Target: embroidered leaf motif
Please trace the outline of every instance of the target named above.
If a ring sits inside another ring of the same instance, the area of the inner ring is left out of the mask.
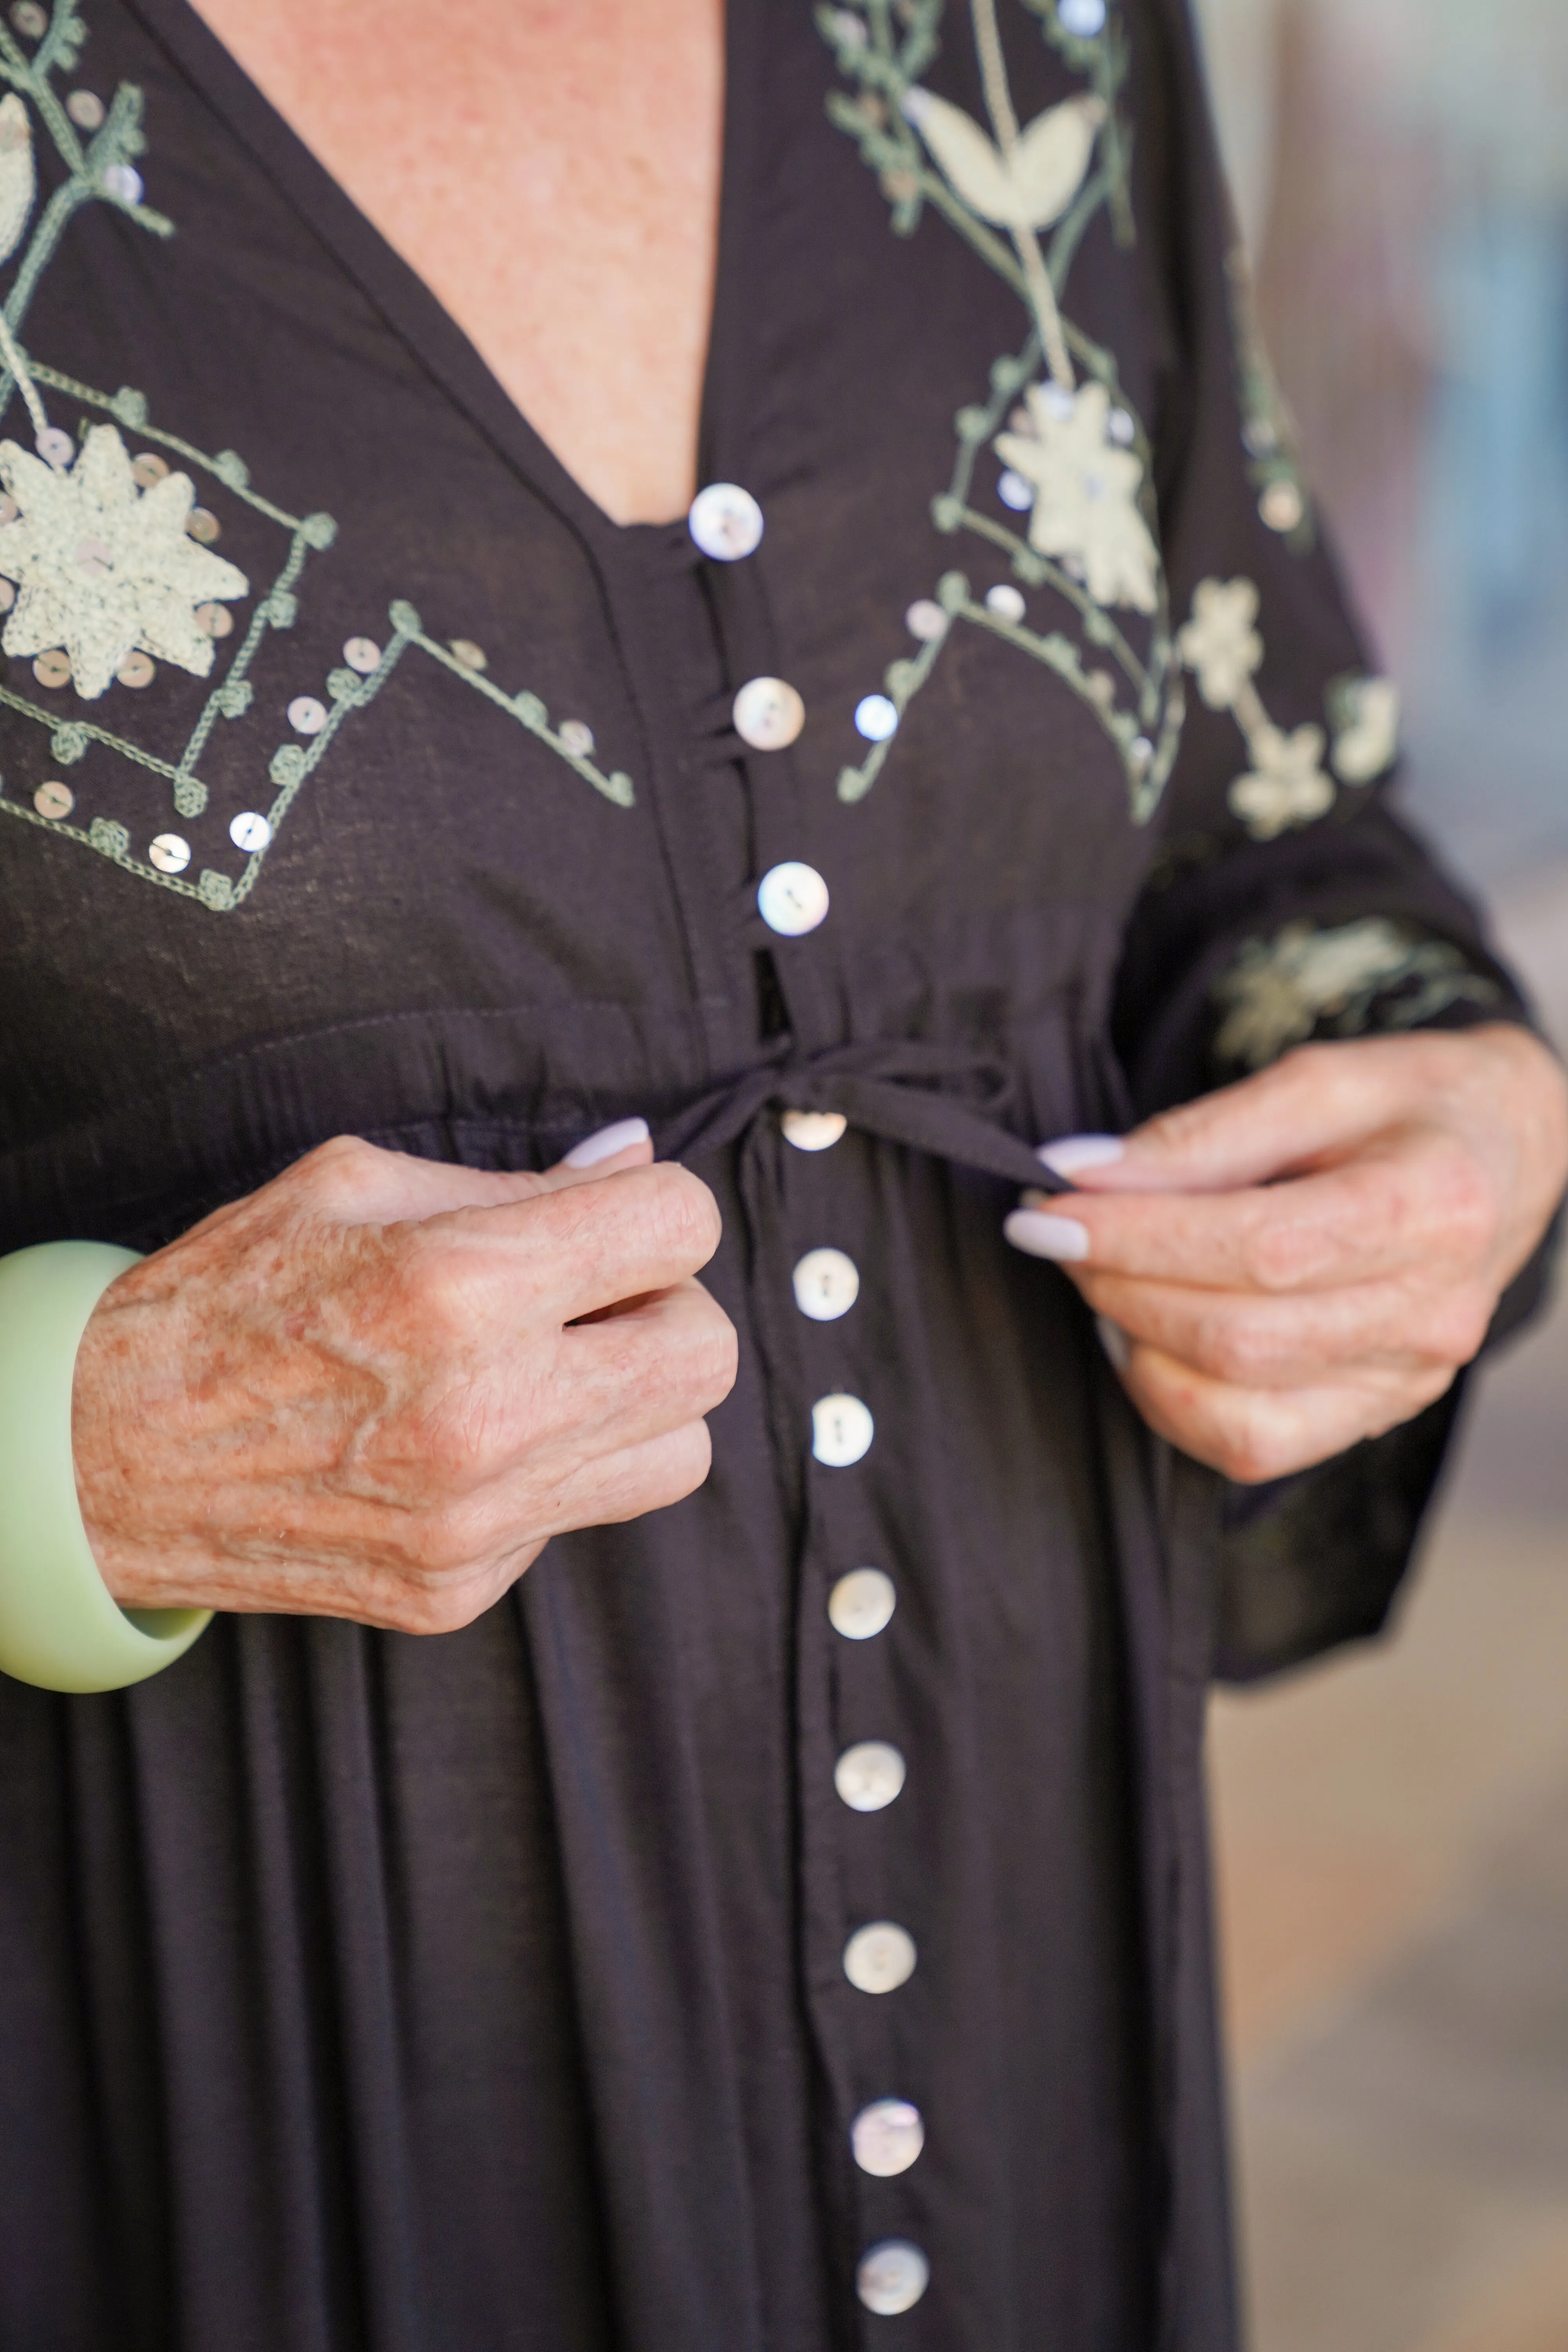
[[[1270,939],[1249,941],[1213,990],[1213,1002],[1224,1016],[1213,1048],[1220,1064],[1258,1070],[1324,1025],[1340,1036],[1416,1027],[1457,1002],[1492,1003],[1500,993],[1494,982],[1468,969],[1459,950],[1450,941],[1410,938],[1384,918],[1374,916],[1325,929],[1301,919],[1287,925]]]
[[[1002,433],[994,445],[1004,462],[1036,490],[1028,533],[1030,545],[1039,553],[1081,562],[1090,595],[1100,604],[1126,604],[1146,614],[1155,611],[1160,555],[1137,504],[1143,471],[1141,457],[1108,440],[1109,396],[1102,383],[1089,381],[1073,394],[1056,385],[1031,384],[1026,396],[1032,433]]]
[[[216,644],[195,617],[197,605],[247,595],[249,583],[238,569],[188,537],[185,526],[195,498],[190,477],[174,471],[139,492],[123,442],[113,425],[89,427],[73,469],[59,473],[10,440],[0,442],[0,479],[21,509],[19,518],[0,529],[0,575],[14,581],[20,592],[1,641],[7,655],[26,656],[62,646],[69,655],[76,690],[85,699],[103,694],[127,654],[137,648],[201,677],[211,673]]]
[[[1023,131],[1006,155],[963,110],[916,86],[906,92],[901,106],[955,192],[984,220],[1017,230],[1039,230],[1064,215],[1082,183],[1098,131],[1107,111],[1097,96],[1081,94],[1045,111]]]
[[[37,189],[29,117],[22,100],[13,90],[0,100],[0,262],[8,257],[16,247],[30,212]]]

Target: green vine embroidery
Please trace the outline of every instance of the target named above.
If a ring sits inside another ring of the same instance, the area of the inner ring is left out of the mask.
[[[1258,495],[1258,513],[1267,527],[1279,535],[1293,553],[1306,553],[1314,543],[1315,527],[1295,425],[1276,377],[1258,319],[1249,263],[1237,237],[1226,254],[1226,269],[1243,446],[1247,454],[1248,478]]]
[[[1325,929],[1304,920],[1289,923],[1269,940],[1249,941],[1213,990],[1213,1001],[1223,1016],[1213,1047],[1220,1066],[1257,1071],[1321,1028],[1336,1037],[1412,1029],[1457,1003],[1492,1003],[1500,994],[1493,981],[1468,969],[1459,950],[1450,942],[1409,935],[1384,918],[1369,918]]]
[[[1323,816],[1336,800],[1335,784],[1324,768],[1325,730],[1312,723],[1284,731],[1270,719],[1253,680],[1265,651],[1256,626],[1259,593],[1251,580],[1239,577],[1226,582],[1205,578],[1194,591],[1193,615],[1178,634],[1178,648],[1184,661],[1196,675],[1200,698],[1211,709],[1230,711],[1247,743],[1252,767],[1228,786],[1228,807],[1255,840],[1268,840]],[[1333,741],[1331,763],[1342,782],[1359,786],[1371,782],[1389,766],[1397,749],[1398,691],[1389,679],[1350,676],[1331,682],[1325,697]]]
[[[153,236],[172,236],[174,224],[146,205],[133,158],[143,152],[142,93],[122,85],[108,108],[86,90],[61,100],[53,78],[75,68],[87,31],[72,0],[56,0],[51,12],[27,0],[0,29],[0,264],[16,249],[37,197],[29,101],[67,173],[44,205],[0,312],[0,415],[19,392],[34,428],[36,458],[14,441],[0,442],[0,608],[11,606],[2,643],[14,660],[32,656],[39,686],[96,703],[111,687],[143,688],[154,677],[154,657],[204,677],[215,671],[217,641],[235,630],[229,607],[250,594],[250,582],[206,544],[221,528],[171,457],[277,527],[286,541],[276,576],[259,596],[178,758],[171,761],[94,719],[61,717],[11,685],[0,685],[0,705],[47,734],[50,761],[69,771],[97,746],[167,786],[178,819],[200,819],[210,801],[199,763],[217,725],[243,719],[257,705],[252,671],[272,634],[295,625],[308,558],[332,546],[337,527],[329,514],[291,515],[253,488],[245,461],[231,449],[211,456],[151,422],[144,395],[129,386],[109,395],[31,357],[18,340],[32,297],[71,216],[88,202],[110,202]],[[145,858],[133,854],[132,827],[102,814],[73,824],[77,793],[58,776],[41,782],[26,802],[0,791],[0,813],[78,842],[141,878],[222,913],[244,903],[294,799],[354,713],[366,708],[412,647],[529,732],[615,806],[634,804],[631,778],[595,763],[591,730],[575,719],[554,725],[537,694],[507,694],[486,675],[485,655],[465,639],[438,643],[406,601],[394,601],[386,646],[355,637],[325,682],[325,699],[297,694],[289,718],[309,742],[285,741],[271,754],[265,803],[235,817],[228,836],[246,859],[237,874],[205,866],[191,881],[192,845],[176,832],[154,835]],[[76,406],[76,437],[48,420],[46,392]],[[37,37],[30,58],[11,28]],[[140,445],[132,459],[121,431]]]
[[[1022,0],[1047,42],[1088,87],[1021,126],[1013,105],[995,0],[970,0],[970,14],[990,131],[919,81],[936,52],[944,0],[861,0],[818,10],[818,26],[851,89],[829,93],[828,118],[856,142],[889,203],[894,233],[910,235],[929,205],[1018,296],[1030,325],[1021,349],[993,362],[987,398],[957,413],[953,473],[931,509],[939,532],[973,535],[1005,553],[1014,580],[977,598],[963,571],[949,571],[908,615],[922,649],[889,666],[883,680],[893,715],[858,765],[842,770],[837,790],[846,803],[861,800],[880,775],[899,720],[930,677],[954,624],[984,629],[1049,669],[1089,706],[1118,751],[1135,822],[1146,822],[1157,806],[1178,748],[1185,709],[1159,544],[1150,446],[1142,423],[1121,387],[1114,355],[1084,334],[1061,309],[1076,252],[1091,220],[1105,208],[1119,243],[1131,243],[1130,137],[1118,110],[1129,58],[1120,16],[1085,0]],[[1024,590],[1047,590],[1059,599],[1077,631],[1029,625]],[[984,450],[999,459],[998,505],[1029,520],[1017,526],[989,510],[974,478]],[[1113,615],[1119,607],[1140,616],[1125,627]]]

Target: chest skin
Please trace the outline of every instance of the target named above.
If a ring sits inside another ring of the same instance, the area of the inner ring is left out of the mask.
[[[457,320],[543,440],[613,520],[658,522],[683,512],[695,489],[699,413],[709,333],[719,207],[723,70],[722,0],[667,0],[655,11],[632,0],[473,0],[459,15],[401,0],[198,0],[198,11],[300,136]]]

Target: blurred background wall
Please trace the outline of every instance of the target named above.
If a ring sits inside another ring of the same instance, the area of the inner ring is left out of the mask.
[[[1221,1909],[1236,2065],[1235,2103],[1254,2352],[1568,2352],[1568,1317],[1558,1312],[1479,1382],[1458,1462],[1393,1638],[1258,1693],[1218,1698],[1213,1726]],[[1356,599],[1405,700],[1406,806],[1467,881],[1489,894],[1499,929],[1561,1040],[1568,1026],[1568,0],[1198,0],[1221,134],[1256,274],[1262,322]]]

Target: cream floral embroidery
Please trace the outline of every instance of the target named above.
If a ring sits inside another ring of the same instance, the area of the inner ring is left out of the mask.
[[[828,117],[855,141],[889,202],[894,234],[910,236],[927,209],[939,215],[1021,302],[1029,330],[1020,347],[994,360],[984,394],[957,412],[952,478],[930,509],[939,533],[965,537],[993,571],[990,585],[949,570],[909,606],[918,647],[886,665],[881,684],[899,720],[927,682],[959,625],[987,633],[1047,670],[1087,705],[1115,749],[1134,823],[1148,822],[1162,797],[1180,741],[1186,703],[1161,552],[1148,435],[1121,381],[1115,353],[1086,334],[1062,305],[1083,235],[1102,212],[1117,245],[1132,245],[1128,132],[1118,110],[1131,57],[1117,0],[1082,9],[1034,0],[1010,10],[1010,39],[1028,22],[1085,86],[1019,123],[997,0],[967,0],[986,122],[928,89],[921,78],[938,53],[943,0],[855,0],[817,9],[817,22],[850,89],[829,95]],[[839,798],[852,803],[870,791],[896,743],[897,727],[880,732],[837,781]],[[998,551],[1011,577],[994,578]]]
[[[1225,583],[1210,578],[1200,582],[1194,594],[1193,615],[1179,633],[1178,645],[1184,660],[1196,674],[1200,697],[1210,709],[1231,709],[1263,658],[1263,643],[1254,625],[1259,606],[1258,590],[1250,579],[1239,578]]]
[[[1231,782],[1227,796],[1230,807],[1256,840],[1267,840],[1324,815],[1334,802],[1334,786],[1321,765],[1326,740],[1322,728],[1308,723],[1287,734],[1271,726],[1256,730],[1250,744],[1255,768]]]
[[[1336,722],[1331,764],[1337,775],[1347,784],[1359,785],[1372,782],[1392,763],[1397,749],[1400,696],[1394,682],[1384,677],[1353,677],[1337,682],[1329,690],[1330,711]]]
[[[1266,840],[1324,816],[1335,803],[1335,785],[1323,765],[1327,740],[1324,729],[1310,722],[1285,731],[1272,721],[1253,681],[1265,652],[1257,626],[1259,593],[1253,581],[1239,576],[1226,583],[1207,578],[1194,589],[1192,615],[1176,635],[1179,656],[1196,675],[1199,695],[1209,709],[1231,711],[1246,741],[1252,766],[1227,789],[1228,806],[1255,840]],[[1368,783],[1387,766],[1395,750],[1398,692],[1388,680],[1354,677],[1336,681],[1326,696],[1334,734],[1332,767],[1344,783]]]
[[[1,641],[7,655],[27,656],[58,646],[68,652],[76,692],[89,701],[102,696],[127,654],[138,649],[202,677],[211,673],[216,649],[195,615],[198,605],[243,599],[250,586],[244,573],[186,533],[195,491],[188,475],[173,471],[141,491],[118,429],[110,425],[89,427],[71,471],[58,472],[10,440],[0,442],[0,478],[21,514],[0,530],[0,575],[16,583],[20,592]]]
[[[1369,918],[1321,930],[1305,919],[1287,925],[1270,940],[1249,942],[1213,991],[1214,1003],[1224,1016],[1214,1043],[1221,1066],[1257,1070],[1326,1025],[1335,1036],[1413,1028],[1456,1002],[1493,1003],[1500,993],[1494,982],[1468,969],[1459,950],[1449,942],[1411,937],[1384,918]]]
[[[1130,451],[1112,445],[1107,430],[1110,404],[1104,384],[1091,382],[1068,394],[1054,383],[1029,385],[1025,397],[1031,432],[1004,432],[994,445],[1006,465],[1036,489],[1027,537],[1037,552],[1080,564],[1091,597],[1100,605],[1128,604],[1147,614],[1155,610],[1159,552],[1137,504],[1143,479],[1142,462]]]
[[[432,635],[405,598],[383,603],[386,631],[354,630],[328,674],[284,675],[312,557],[332,545],[337,527],[328,513],[292,514],[261,492],[237,450],[204,451],[158,422],[134,385],[110,392],[54,368],[21,342],[33,297],[78,212],[97,205],[153,238],[172,236],[174,225],[143,201],[142,92],[121,83],[107,104],[70,107],[57,84],[75,70],[88,30],[75,0],[19,4],[0,19],[0,263],[15,262],[0,306],[0,415],[18,395],[33,429],[36,458],[15,439],[0,446],[0,611],[16,603],[1,639],[0,697],[15,750],[0,780],[0,816],[92,851],[140,880],[223,914],[243,906],[294,803],[341,736],[410,656],[426,668],[425,693],[478,696],[618,809],[635,803],[632,778],[596,761],[591,729],[576,715],[553,719],[538,694],[499,685],[468,635]],[[224,513],[243,515],[250,545],[273,544],[278,565],[236,627],[228,607],[250,592],[244,573],[203,545],[222,529]],[[217,805],[204,770],[215,735],[237,723],[244,731]],[[111,695],[110,712],[64,710],[52,699],[71,688],[90,707],[119,679],[126,688],[153,687],[156,656],[169,670],[163,688]],[[51,151],[48,199],[37,211],[34,139]],[[175,670],[209,680],[195,708]],[[83,448],[45,406],[56,397],[77,428]],[[150,740],[136,723],[151,705],[159,715]],[[169,802],[192,835],[167,831]],[[193,478],[204,482],[204,512],[192,510]],[[103,808],[109,793],[126,796],[130,808]],[[186,535],[186,518],[198,519],[201,540]]]

